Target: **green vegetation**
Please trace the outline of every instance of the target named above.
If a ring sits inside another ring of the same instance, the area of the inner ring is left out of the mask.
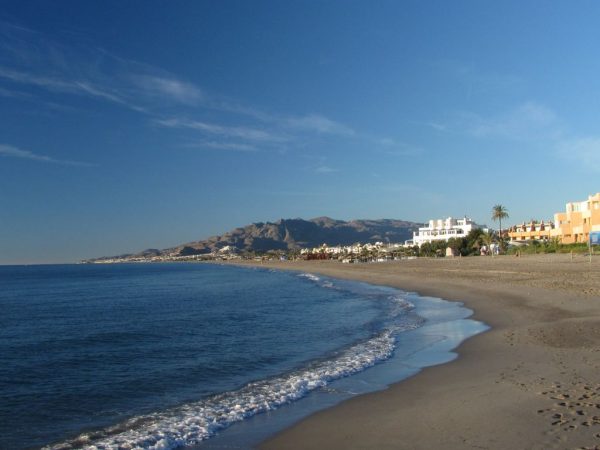
[[[415,247],[416,256],[424,256],[428,257],[441,256],[445,256],[446,248],[450,247],[456,254],[461,256],[480,255],[481,248],[485,246],[489,249],[491,244],[497,241],[497,237],[493,231],[487,233],[478,228],[473,230],[464,238],[452,238],[447,241],[435,241],[431,243],[424,243],[420,248]]]
[[[443,241],[434,241],[430,243],[423,243],[420,247],[418,251],[418,256],[432,257],[439,256],[445,256],[446,249],[449,245],[449,242]]]
[[[530,254],[567,253],[582,254],[589,254],[589,247],[587,243],[565,244],[561,244],[558,239],[553,239],[548,241],[532,241],[526,245],[520,246],[511,246],[508,251],[508,254],[516,255],[519,254],[525,255]],[[600,254],[600,246],[596,245],[592,247],[594,253]]]
[[[500,248],[503,252],[507,249],[506,242],[502,238],[503,235],[502,230],[502,219],[505,219],[509,217],[508,211],[506,207],[500,204],[498,204],[493,207],[492,212],[492,219],[495,221],[499,221],[499,236],[501,237],[500,244]]]

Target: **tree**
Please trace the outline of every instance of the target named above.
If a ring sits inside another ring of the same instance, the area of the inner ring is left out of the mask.
[[[481,244],[486,246],[487,247],[487,251],[493,256],[493,252],[491,248],[492,245],[494,241],[494,235],[492,231],[487,231],[489,232],[483,232],[479,237]]]
[[[446,245],[456,254],[466,255],[466,239],[453,237],[448,240]]]
[[[495,221],[499,221],[499,237],[502,242],[502,219],[505,219],[509,217],[508,211],[506,207],[500,204],[498,204],[493,207],[492,214],[492,219]]]
[[[419,251],[419,256],[425,256],[429,257],[434,255],[434,250],[432,244],[429,242],[425,242],[420,246]]]
[[[481,241],[480,237],[485,232],[480,228],[473,228],[466,237],[465,248],[465,255],[474,254],[478,254],[481,246]]]

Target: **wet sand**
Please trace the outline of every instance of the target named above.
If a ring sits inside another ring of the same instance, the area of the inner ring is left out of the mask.
[[[427,295],[462,301],[475,312],[473,318],[486,322],[492,329],[465,342],[458,349],[459,357],[451,363],[425,369],[415,376],[392,386],[387,390],[354,398],[334,407],[311,416],[263,443],[261,449],[339,449],[343,448],[402,449],[600,449],[600,257],[595,257],[591,265],[584,256],[554,255],[520,257],[480,257],[445,259],[425,259],[354,265],[325,261],[263,263],[266,267],[297,270],[391,286]]]

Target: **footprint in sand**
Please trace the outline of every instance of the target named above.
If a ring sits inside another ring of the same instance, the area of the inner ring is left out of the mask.
[[[572,439],[587,441],[589,446],[576,448],[590,450],[600,450],[600,445],[588,442],[593,439],[596,440],[600,439],[600,434],[598,430],[600,426],[600,402],[596,403],[591,400],[597,399],[600,393],[600,384],[590,385],[586,383],[573,384],[568,387],[556,382],[545,390],[537,393],[549,399],[558,400],[549,407],[536,410],[537,414],[548,420],[548,430],[544,433],[549,439],[544,441],[545,449],[558,448],[564,448],[567,441]]]

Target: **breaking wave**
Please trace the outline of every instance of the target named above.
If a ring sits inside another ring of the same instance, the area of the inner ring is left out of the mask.
[[[215,395],[160,412],[137,416],[114,426],[82,434],[73,439],[44,447],[45,450],[63,450],[81,448],[92,450],[126,450],[139,449],[170,450],[196,444],[235,423],[257,414],[272,410],[303,397],[313,390],[323,387],[335,380],[355,374],[391,357],[395,347],[395,334],[422,326],[423,319],[415,315],[406,321],[407,312],[413,308],[412,304],[396,294],[390,295],[379,292],[377,296],[389,300],[388,321],[378,333],[367,339],[337,352],[325,360],[314,361],[301,368],[283,375],[249,383],[237,390]],[[332,280],[324,280],[312,274],[300,274],[304,277],[325,287],[334,287]]]

